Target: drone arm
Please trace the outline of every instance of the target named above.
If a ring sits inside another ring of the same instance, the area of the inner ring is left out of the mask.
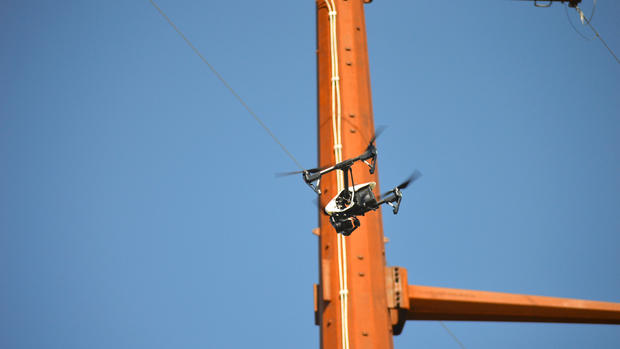
[[[393,207],[393,213],[396,214],[398,213],[400,204],[402,199],[402,195],[401,191],[397,188],[394,188],[394,189],[385,194],[383,198],[377,203],[377,206],[381,206],[379,205],[386,203],[391,206]]]
[[[397,215],[396,214],[398,213],[400,205],[402,198],[402,193],[401,195],[399,191],[399,195],[397,195],[397,198],[396,202],[391,205],[393,208],[393,214]]]
[[[351,176],[352,176],[351,166],[357,161],[362,161],[370,167],[370,173],[373,174],[375,170],[377,152],[374,145],[370,144],[364,153],[354,158],[349,159],[319,171],[314,172],[315,170],[303,171],[303,178],[307,185],[311,187],[317,194],[321,193],[319,186],[320,180],[323,175],[335,170],[342,170],[345,174],[345,182],[348,182],[347,177],[348,177],[346,172],[350,172]],[[365,160],[372,159],[370,164]],[[348,188],[348,183],[345,183],[345,188]]]
[[[369,166],[370,170],[369,169],[370,174],[373,174],[375,170],[376,165],[377,151],[375,146],[371,144],[372,145],[369,145],[366,151],[355,159],[355,161],[360,160],[364,162],[365,164]],[[371,163],[368,163],[367,159],[371,159]]]
[[[312,189],[318,194],[321,194],[320,188],[319,188],[321,176],[322,176],[322,172],[312,173],[305,171],[303,174],[303,178],[307,185]]]
[[[341,169],[341,168],[345,162],[326,168],[317,172],[303,171],[303,178],[307,185],[311,187],[317,194],[321,194],[320,187],[319,189],[320,181],[321,177],[326,174],[332,171],[337,169]]]
[[[376,153],[372,158],[372,160],[370,164],[367,163],[369,162],[364,161],[370,168],[369,172],[372,174],[375,172],[376,164]]]

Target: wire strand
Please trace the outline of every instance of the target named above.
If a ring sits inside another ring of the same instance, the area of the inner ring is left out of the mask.
[[[464,345],[451,330],[447,327],[443,321],[439,321],[439,322],[441,325],[450,335],[458,344],[462,349],[466,349]]]
[[[266,125],[241,97],[227,82],[219,73],[206,59],[201,53],[164,12],[153,0],[149,0],[152,5],[187,44],[199,57],[222,83],[234,96],[249,113],[269,135],[302,171],[304,168],[300,163],[289,151]]]
[[[566,5],[565,7],[564,5],[565,12],[567,19],[567,20],[574,31],[582,38],[586,41],[590,41],[591,39],[587,37],[576,28],[571,19],[568,10],[568,5]]]
[[[576,7],[576,10],[582,17],[584,21],[590,28],[595,34],[607,49],[613,57],[614,57],[618,64],[620,64],[620,60],[613,51],[599,34],[597,30],[593,27],[590,21],[587,17],[585,17],[582,10],[578,7]]]

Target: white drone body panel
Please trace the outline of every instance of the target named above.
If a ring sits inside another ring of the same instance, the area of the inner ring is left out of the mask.
[[[351,194],[352,198],[354,193],[361,190],[368,186],[370,187],[370,190],[373,190],[376,185],[376,182],[366,182],[368,183],[359,184],[342,190],[333,198],[329,202],[324,209],[325,213],[331,216],[331,215],[341,213],[345,213],[355,205],[354,201],[352,199],[350,204],[345,208],[339,209],[336,203],[336,199],[341,196],[341,195],[344,190],[348,190]]]

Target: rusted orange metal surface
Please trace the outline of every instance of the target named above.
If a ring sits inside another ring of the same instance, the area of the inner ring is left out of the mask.
[[[423,286],[408,285],[406,268],[386,267],[381,209],[360,218],[361,226],[346,239],[346,252],[348,300],[348,328],[349,348],[393,348],[392,335],[400,333],[406,320],[508,321],[620,324],[620,304],[604,302]],[[337,38],[339,62],[338,66],[342,107],[342,159],[352,158],[363,152],[374,132],[364,12],[364,4],[370,0],[329,0],[334,4],[337,15]],[[326,216],[319,213],[319,228],[314,231],[319,241],[319,284],[314,287],[316,324],[320,326],[320,348],[331,349],[343,348],[342,294],[338,255],[338,236]],[[319,166],[329,166],[335,163],[332,115],[331,65],[329,11],[325,0],[317,0],[318,154]],[[320,207],[324,207],[338,192],[336,174],[332,172],[321,179]],[[371,176],[364,164],[353,165],[354,177],[357,184],[372,181],[376,182],[375,195],[379,194],[378,172]]]
[[[406,314],[407,320],[447,320],[470,321],[501,321],[534,322],[581,323],[604,324],[620,324],[620,303],[603,302],[575,299],[480,291],[436,287],[409,285],[407,290],[408,308]]]
[[[361,226],[346,239],[346,247],[348,299],[348,328],[350,348],[393,348],[391,326],[386,297],[385,258],[381,213],[379,209],[360,218]],[[362,154],[374,131],[364,13],[364,0],[334,0],[337,14],[337,31],[342,108],[342,158],[346,159]],[[327,349],[342,348],[342,329],[340,301],[340,286],[338,262],[337,235],[326,216],[319,214],[319,285],[315,288],[317,313],[316,320],[320,328],[321,347]],[[317,0],[318,132],[319,166],[331,165],[335,163],[331,108],[331,67],[329,17],[328,9],[324,0]],[[320,204],[323,208],[337,193],[336,173],[330,173],[322,178]],[[364,164],[355,164],[353,168],[355,183],[378,182],[378,174],[370,175]],[[380,193],[378,184],[374,194]]]

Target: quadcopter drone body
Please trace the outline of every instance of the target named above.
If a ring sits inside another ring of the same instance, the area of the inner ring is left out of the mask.
[[[384,203],[390,205],[393,209],[393,213],[397,215],[402,198],[401,190],[407,187],[409,183],[418,178],[421,174],[417,171],[403,183],[384,194],[378,200],[372,192],[376,185],[375,181],[356,185],[353,179],[352,167],[358,160],[369,166],[369,173],[373,174],[375,170],[377,152],[374,142],[378,135],[374,135],[364,153],[356,157],[348,159],[327,168],[318,168],[289,173],[288,174],[301,173],[306,184],[312,188],[317,194],[321,195],[320,182],[322,176],[336,170],[342,171],[344,175],[344,188],[324,207],[323,212],[330,217],[330,222],[337,232],[347,236],[360,226],[360,220],[356,217],[365,215],[368,211],[375,211]]]
[[[325,206],[324,211],[330,217],[330,221],[336,230],[346,236],[350,235],[360,224],[356,216],[363,216],[367,212],[377,210],[381,205],[385,203],[393,207],[393,213],[397,215],[402,197],[399,186],[390,191],[382,196],[382,199],[376,200],[373,190],[376,185],[375,181],[362,184],[355,185],[343,190],[337,195]]]

